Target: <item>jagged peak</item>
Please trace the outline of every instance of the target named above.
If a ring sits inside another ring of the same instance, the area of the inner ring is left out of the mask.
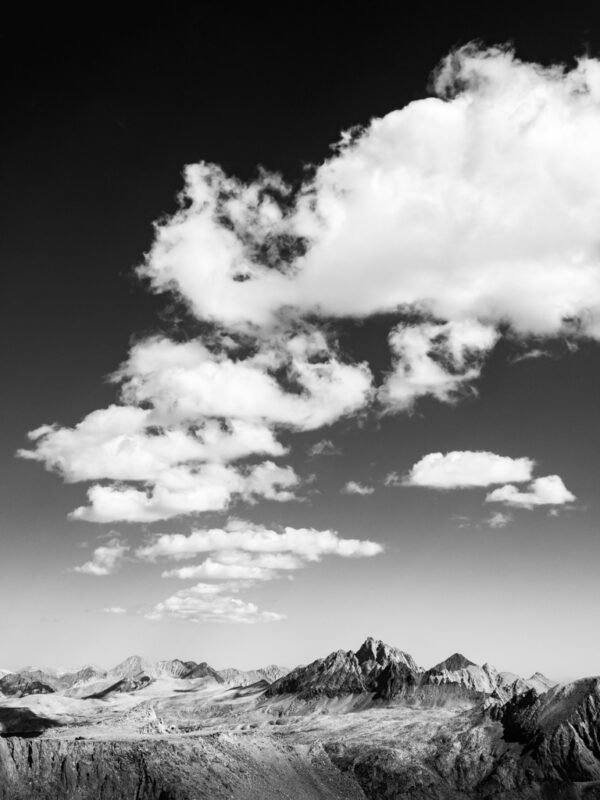
[[[443,661],[431,668],[431,671],[441,671],[446,670],[450,672],[456,671],[467,668],[471,666],[478,666],[463,655],[463,654],[456,652]]]
[[[381,665],[388,661],[402,661],[413,669],[419,670],[411,655],[374,637],[368,636],[355,654],[358,661],[361,665],[368,661],[375,661]]]
[[[376,639],[369,635],[358,649],[355,654],[359,662],[362,663],[369,660],[377,660],[378,652],[383,648],[388,647],[380,640]]]

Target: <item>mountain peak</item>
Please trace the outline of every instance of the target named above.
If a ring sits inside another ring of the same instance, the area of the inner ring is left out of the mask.
[[[476,664],[468,659],[460,653],[455,653],[433,667],[431,671],[435,671],[437,672],[445,670],[452,672],[467,668],[471,666],[476,666]]]

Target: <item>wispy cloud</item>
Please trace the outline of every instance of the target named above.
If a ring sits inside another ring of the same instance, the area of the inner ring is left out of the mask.
[[[93,552],[92,558],[82,565],[73,568],[75,572],[97,576],[107,576],[112,574],[118,570],[130,548],[121,540],[117,538],[112,538],[107,544],[96,548]]]
[[[497,511],[491,513],[489,517],[486,518],[485,522],[490,528],[497,529],[504,528],[511,522],[513,518],[511,514]]]
[[[362,484],[359,482],[351,480],[346,483],[342,488],[341,491],[343,494],[367,496],[373,494],[375,490],[374,487],[368,485]]]
[[[329,456],[340,455],[342,451],[329,439],[324,439],[317,442],[308,449],[308,455],[312,457],[323,456]]]
[[[285,619],[285,615],[278,613],[266,611],[260,611],[254,603],[244,601],[236,597],[223,595],[223,592],[232,590],[231,586],[200,583],[195,586],[177,592],[158,604],[144,615],[150,620],[176,619],[193,623],[210,622],[235,623],[253,624],[263,622],[275,622]]]

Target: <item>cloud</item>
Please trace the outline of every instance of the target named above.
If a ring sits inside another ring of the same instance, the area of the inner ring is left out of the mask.
[[[162,577],[203,581],[191,590],[180,591],[155,607],[150,618],[161,618],[168,616],[194,621],[223,619],[241,622],[267,621],[284,618],[278,614],[258,612],[252,604],[248,606],[240,601],[221,597],[224,591],[238,592],[259,582],[270,581],[331,555],[353,558],[379,555],[384,550],[381,545],[372,541],[340,538],[336,532],[328,530],[285,528],[280,532],[232,518],[226,528],[195,530],[188,534],[161,534],[152,538],[135,552],[139,559],[150,561],[165,559],[179,561],[207,553],[206,558],[198,564],[168,569],[162,572]]]
[[[508,481],[523,482],[531,479],[534,462],[531,458],[513,458],[484,451],[452,451],[444,454],[440,452],[432,453],[422,457],[410,470],[403,483],[408,486],[420,486],[441,489],[449,489],[475,487],[483,487]],[[386,480],[386,485],[395,485],[387,482],[388,479],[392,480],[393,472]]]
[[[75,572],[99,576],[105,576],[113,574],[121,565],[127,552],[130,548],[118,538],[112,538],[106,544],[95,549],[91,559],[82,565],[73,568]]]
[[[384,485],[387,487],[391,487],[400,486],[404,485],[404,480],[400,474],[396,471],[392,471],[385,476],[384,481]]]
[[[298,557],[304,561],[317,562],[325,555],[335,555],[345,557],[370,557],[383,552],[383,546],[370,540],[347,539],[341,538],[335,531],[285,527],[281,532],[233,518],[225,528],[205,529],[194,530],[189,535],[179,534],[160,534],[136,550],[136,555],[143,560],[153,561],[159,558],[178,559],[190,558],[203,553],[208,553],[234,551],[257,554],[277,554],[286,553]]]
[[[371,373],[365,364],[342,364],[322,332],[307,329],[303,332],[259,343],[250,355],[230,357],[233,339],[221,337],[212,352],[199,340],[181,343],[158,337],[137,343],[114,379],[122,384],[122,404],[92,412],[73,428],[45,425],[29,433],[35,447],[19,451],[20,456],[40,461],[70,481],[108,480],[113,482],[93,485],[87,490],[89,505],[75,509],[72,518],[104,523],[113,521],[150,522],[184,514],[224,510],[237,498],[252,502],[260,498],[282,502],[294,499],[299,479],[292,468],[269,461],[251,465],[228,463],[259,455],[283,456],[288,452],[277,439],[275,429],[310,430],[330,423],[365,406],[371,395]]]
[[[446,402],[454,400],[479,376],[484,358],[497,341],[498,335],[494,327],[481,324],[473,319],[442,324],[399,325],[390,332],[389,341],[394,360],[392,371],[388,374],[379,390],[379,399],[391,410],[409,409],[418,398],[429,395]]]
[[[498,529],[506,527],[513,519],[511,514],[496,511],[491,513],[489,517],[484,522],[490,527],[494,529]]]
[[[220,464],[207,464],[194,469],[186,466],[175,467],[159,475],[150,487],[142,489],[119,485],[95,485],[87,490],[89,505],[77,508],[71,514],[71,518],[101,523],[117,521],[130,522],[150,522],[167,519],[185,514],[225,510],[235,498],[243,498],[253,503],[258,497],[276,501],[286,501],[295,497],[290,489],[298,483],[298,478],[292,467],[281,467],[269,461],[242,470]]]
[[[208,418],[242,419],[250,422],[284,426],[297,430],[313,430],[332,423],[345,415],[354,413],[365,405],[370,397],[372,376],[366,364],[346,364],[339,360],[322,332],[313,331],[288,337],[278,337],[273,333],[267,341],[258,341],[259,352],[244,358],[210,350],[198,340],[181,343],[158,337],[140,342],[132,348],[128,360],[115,376],[123,385],[123,398],[130,403],[152,403],[156,419],[187,421]],[[286,379],[297,386],[297,390],[287,391],[272,373],[285,371]]]
[[[512,363],[518,363],[524,361],[532,360],[536,360],[542,358],[553,358],[551,352],[538,348],[534,348],[516,356],[512,359]]]
[[[324,439],[317,442],[308,449],[308,455],[311,457],[340,455],[342,451],[338,447],[334,445],[332,441],[327,439]]]
[[[355,481],[351,480],[346,483],[342,488],[341,492],[344,494],[351,494],[365,496],[373,494],[375,490],[372,486],[365,485]]]
[[[499,487],[486,496],[486,502],[500,502],[510,506],[532,509],[537,506],[555,505],[563,505],[576,499],[574,495],[566,488],[561,478],[557,474],[537,478],[523,491],[510,484]]]
[[[241,324],[266,325],[286,309],[332,317],[364,317],[401,308],[425,309],[437,319],[456,322],[469,319],[510,324],[518,333],[560,334],[566,321],[577,318],[583,332],[600,336],[600,266],[597,256],[598,185],[600,181],[600,62],[584,57],[573,70],[521,62],[507,49],[466,47],[453,53],[440,65],[433,85],[438,96],[416,101],[342,137],[333,155],[315,170],[296,196],[277,177],[264,174],[249,185],[224,175],[218,166],[203,163],[189,166],[180,211],[157,226],[156,240],[141,271],[156,291],[176,291],[200,318],[231,327]]]
[[[283,620],[286,616],[274,612],[260,611],[255,604],[243,601],[238,598],[222,595],[222,591],[227,591],[228,586],[218,586],[210,584],[200,583],[188,589],[181,590],[159,603],[150,611],[145,614],[146,618],[153,620],[174,619],[195,623],[210,622],[237,623],[252,624],[262,622],[271,622]]]
[[[110,606],[112,607],[107,607],[99,609],[100,613],[117,614],[124,614],[127,612],[126,608],[118,606]]]
[[[285,455],[286,449],[273,437],[273,432],[260,423],[234,419],[222,424],[216,420],[198,419],[196,424],[185,427],[165,429],[156,427],[152,411],[135,406],[112,405],[107,408],[92,412],[73,428],[45,425],[28,434],[36,448],[32,450],[23,449],[17,452],[22,457],[43,462],[47,467],[61,473],[68,482],[108,479],[123,481],[150,481],[156,479],[169,468],[189,462],[226,462],[238,460],[252,454]]]
[[[286,553],[252,555],[242,551],[225,551],[215,554],[215,558],[209,557],[199,565],[189,566],[168,570],[162,573],[162,577],[175,577],[186,580],[192,579],[238,581],[260,581],[271,580],[277,577],[280,571],[295,570],[305,565],[302,559],[296,556]]]

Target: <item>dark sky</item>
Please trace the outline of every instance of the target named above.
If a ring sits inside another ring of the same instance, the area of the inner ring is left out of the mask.
[[[441,10],[425,4],[375,4],[352,15],[349,5],[304,4],[271,12],[249,5],[242,12],[225,5],[131,16],[104,10],[77,16],[58,11],[26,12],[0,23],[0,49],[3,116],[1,155],[3,229],[0,246],[3,277],[1,430],[0,575],[0,628],[13,650],[3,649],[4,666],[47,660],[118,660],[130,646],[157,656],[177,655],[219,662],[235,660],[234,627],[206,625],[202,635],[207,652],[198,652],[198,631],[191,626],[93,614],[100,606],[154,604],[169,592],[142,576],[139,564],[129,566],[132,576],[107,589],[101,580],[64,571],[84,560],[107,532],[87,522],[67,522],[67,513],[85,500],[82,485],[66,485],[38,465],[14,458],[29,431],[48,421],[72,426],[89,412],[115,401],[116,389],[104,380],[125,358],[132,338],[170,328],[170,297],[151,295],[132,273],[153,241],[153,221],[174,212],[184,164],[207,160],[246,180],[254,179],[258,164],[299,182],[305,165],[322,162],[341,131],[428,96],[428,75],[446,53],[474,39],[486,45],[513,42],[520,59],[545,63],[568,62],[582,53],[600,57],[600,25],[588,9],[545,6],[544,12],[488,3],[469,10],[453,5]],[[498,667],[562,671],[557,677],[591,670],[600,653],[587,643],[577,657],[552,660],[552,601],[535,607],[540,592],[559,593],[560,575],[565,575],[571,597],[560,625],[579,609],[591,623],[600,610],[594,571],[598,560],[597,513],[599,358],[596,344],[586,343],[573,353],[554,342],[553,357],[510,363],[518,349],[502,342],[483,369],[477,396],[450,407],[425,398],[414,414],[363,423],[339,422],[330,432],[307,434],[303,442],[334,438],[345,454],[324,460],[308,521],[303,504],[279,505],[237,511],[257,523],[308,524],[389,543],[390,563],[354,562],[332,580],[319,564],[309,581],[314,600],[330,605],[330,617],[320,627],[301,617],[303,592],[286,596],[282,581],[261,588],[261,607],[284,607],[289,620],[274,626],[241,626],[249,667],[268,649],[265,661],[302,661],[330,648],[357,646],[362,635],[379,635],[431,662],[464,645],[474,659],[506,660]],[[339,487],[350,478],[370,484],[391,471],[405,472],[427,452],[476,449],[536,459],[546,473],[559,473],[581,505],[557,519],[524,513],[521,528],[491,531],[483,525],[482,493],[430,494],[423,512],[423,490],[383,489],[369,497],[339,501]],[[368,323],[346,331],[358,358],[381,359],[379,344],[387,333]],[[542,663],[509,647],[511,623],[519,642],[537,625]],[[477,612],[487,585],[490,626],[506,615],[497,641]],[[190,530],[190,520],[155,525],[150,532]],[[426,609],[416,625],[409,626],[408,605]],[[578,633],[571,630],[564,638],[571,649],[577,647]],[[472,586],[453,587],[452,570]],[[124,527],[129,541],[139,545],[141,534]],[[84,633],[76,644],[69,637],[71,624]],[[456,606],[455,628],[446,602]],[[12,601],[20,605],[18,621],[12,614]],[[365,583],[358,603],[355,588]]]

